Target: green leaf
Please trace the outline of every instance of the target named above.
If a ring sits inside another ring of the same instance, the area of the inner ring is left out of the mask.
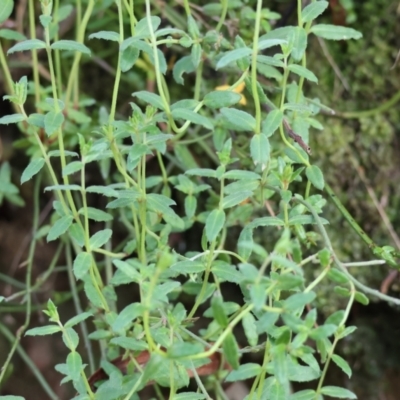
[[[312,165],[306,168],[306,175],[309,181],[318,189],[323,190],[324,186],[324,179],[323,174],[319,167],[315,165]]]
[[[321,394],[336,398],[351,399],[357,399],[356,395],[350,391],[346,389],[334,386],[326,386],[321,389]]]
[[[239,204],[247,199],[252,196],[253,192],[249,191],[243,191],[239,192],[233,193],[223,198],[222,204],[222,208],[224,209],[229,208],[235,206]]]
[[[235,337],[232,332],[230,332],[225,339],[222,346],[223,350],[223,353],[226,358],[226,359],[230,366],[234,369],[238,369],[239,367],[239,350]]]
[[[102,210],[100,210],[96,208],[91,207],[87,207],[87,210],[88,218],[93,220],[97,222],[111,221],[113,218],[113,216],[106,212]],[[82,208],[77,212],[81,215],[85,215],[85,210],[86,209]]]
[[[112,344],[122,348],[125,349],[133,351],[142,351],[147,349],[147,345],[145,341],[140,341],[136,338],[130,337],[114,337],[114,338],[110,340],[110,344]]]
[[[173,359],[177,359],[185,357],[188,357],[195,354],[201,353],[204,349],[203,345],[199,343],[198,343],[177,342],[179,343],[175,343],[170,347],[168,349],[167,354],[169,358]]]
[[[10,395],[5,395],[1,396],[0,394],[0,400],[25,400],[25,398],[20,396]]]
[[[192,62],[195,68],[197,68],[199,65],[201,60],[202,50],[201,45],[198,43],[194,43],[191,50],[191,56]]]
[[[232,170],[228,171],[223,174],[223,178],[227,179],[238,180],[260,180],[261,176],[255,172],[243,170]]]
[[[73,271],[76,279],[83,279],[85,276],[89,271],[93,261],[93,258],[91,254],[86,252],[82,252],[77,255],[77,256],[74,261],[73,266]]]
[[[45,163],[45,160],[42,158],[38,158],[33,160],[32,160],[25,169],[22,174],[21,179],[21,184],[26,183],[24,182],[28,181],[41,170]]]
[[[76,191],[80,191],[81,189],[82,188],[78,185],[74,184],[63,185],[65,184],[61,184],[59,185],[53,185],[45,187],[45,190],[43,191],[58,190],[63,190],[68,191],[66,190]]]
[[[39,327],[28,330],[25,334],[25,336],[41,336],[48,335],[59,332],[61,331],[61,327],[57,325],[49,325],[47,326]]]
[[[360,303],[366,306],[367,305],[369,304],[369,300],[367,296],[360,292],[356,291],[355,294],[355,300]]]
[[[202,400],[206,398],[206,396],[200,393],[190,392],[186,392],[184,393],[177,394],[171,399],[174,400]]]
[[[310,303],[314,300],[316,296],[315,292],[306,292],[302,293],[297,293],[293,295],[292,295],[287,299],[284,302],[284,309],[288,311],[292,312],[301,308]]]
[[[14,4],[13,0],[2,0],[0,4],[0,24],[1,24],[9,18],[12,12],[14,5]]]
[[[335,354],[333,355],[332,356],[332,361],[349,377],[347,378],[351,378],[352,372],[350,367],[348,363],[341,357]]]
[[[75,352],[70,352],[67,357],[66,363],[67,365],[69,374],[74,381],[79,379],[80,376],[82,371],[83,366],[82,365],[82,360],[80,354],[74,351]]]
[[[53,43],[51,46],[52,49],[62,50],[73,51],[77,51],[86,54],[91,55],[90,49],[88,47],[81,43],[71,40],[60,40],[58,41]]]
[[[114,189],[108,186],[88,186],[85,191],[88,193],[94,193],[101,194],[108,197],[118,197],[118,192]]]
[[[119,33],[112,31],[98,31],[100,32],[93,33],[89,35],[89,39],[98,39],[114,41],[119,42],[120,38],[120,37]]]
[[[305,389],[293,394],[291,394],[288,400],[315,400],[316,396],[316,394],[315,390],[307,389]]]
[[[358,327],[353,326],[349,326],[344,329],[343,332],[339,333],[338,338],[341,339],[342,339],[347,336],[353,333],[357,328]]]
[[[263,134],[255,134],[252,138],[250,144],[250,150],[251,156],[255,165],[259,164],[264,167],[267,165],[270,159],[270,144],[267,136]]]
[[[233,62],[244,58],[247,57],[252,54],[252,49],[246,47],[242,47],[237,49],[226,52],[220,59],[217,63],[216,68],[217,70],[222,68]]]
[[[73,217],[69,215],[66,215],[57,220],[51,228],[46,238],[47,242],[53,241],[66,232],[72,223],[73,221]]]
[[[246,337],[250,346],[255,347],[258,343],[258,336],[256,322],[254,317],[251,313],[247,313],[242,319],[242,323]]]
[[[198,113],[188,109],[182,108],[175,108],[177,109],[173,109],[171,114],[174,119],[182,119],[186,121],[186,120],[196,124],[201,125],[208,129],[212,130],[213,129],[213,125],[211,121],[206,117],[199,115]]]
[[[203,100],[205,106],[213,109],[225,107],[229,107],[239,102],[242,96],[238,93],[228,90],[219,90],[217,91],[213,91],[207,94],[206,95]]]
[[[139,21],[135,27],[134,36],[136,38],[149,38],[151,34],[151,32],[149,26],[149,19],[146,17]],[[161,21],[160,17],[156,16],[152,16],[150,17],[150,21],[151,27],[153,32],[156,32],[161,22]]]
[[[272,361],[274,374],[278,382],[284,384],[288,379],[288,365],[286,355],[286,344],[281,344],[273,347],[271,352],[272,354]]]
[[[216,178],[216,171],[211,169],[205,168],[194,168],[185,172],[185,174],[199,176],[205,177]]]
[[[33,50],[38,49],[42,49],[46,48],[46,46],[45,42],[38,39],[29,39],[16,44],[7,51],[7,54],[10,54],[19,51]]]
[[[256,124],[255,118],[250,114],[241,110],[236,109],[232,108],[225,108],[225,107],[220,110],[224,118],[232,128],[238,131],[254,131]]]
[[[334,282],[340,284],[345,284],[349,282],[349,278],[341,271],[335,268],[331,268],[326,276]]]
[[[46,131],[47,136],[49,136],[55,132],[56,130],[60,129],[64,121],[64,116],[62,112],[49,111],[45,116],[44,119],[45,133]]]
[[[216,238],[222,229],[225,223],[226,216],[223,210],[218,209],[214,209],[208,216],[206,220],[205,227],[205,233],[207,238],[209,242],[211,242],[216,239]]]
[[[141,280],[141,276],[137,269],[135,268],[135,264],[134,260],[124,261],[116,259],[112,261],[116,268],[122,272],[127,276],[133,281],[136,282],[140,282]]]
[[[315,76],[313,72],[302,66],[296,64],[292,64],[289,66],[289,70],[294,73],[308,80],[313,82],[318,83],[318,78]]]
[[[192,60],[190,56],[184,56],[176,62],[173,68],[173,76],[175,81],[179,84],[183,85],[184,81],[182,75],[185,73],[191,73],[195,71],[196,69],[193,64]]]
[[[315,35],[325,39],[332,40],[345,40],[354,39],[358,40],[362,37],[361,33],[351,28],[341,26],[326,24],[319,24],[312,26],[310,32],[315,33]]]
[[[313,2],[305,7],[302,11],[302,15],[301,16],[303,24],[314,20],[315,19],[325,11],[329,5],[330,4],[326,1],[321,0],[323,1],[319,1]]]
[[[91,312],[84,312],[80,314],[79,314],[67,321],[64,325],[65,328],[69,328],[74,326],[92,316],[93,316],[93,313]]]
[[[26,37],[22,34],[19,32],[9,29],[0,29],[0,38],[3,38],[9,40],[21,41],[26,40]],[[1,396],[0,398],[1,400]]]
[[[162,99],[158,94],[152,93],[148,91],[141,91],[133,93],[132,92],[132,96],[134,96],[153,106],[158,109],[163,110],[165,110]]]
[[[112,233],[113,233],[111,229],[105,229],[95,233],[90,239],[89,242],[90,242],[90,246],[92,249],[96,249],[101,247],[111,239]]]
[[[277,129],[278,129],[281,124],[283,120],[283,112],[280,110],[276,109],[269,112],[266,118],[263,122],[262,125],[262,133],[267,137],[268,137],[272,136]]]
[[[261,310],[264,306],[266,301],[267,295],[265,286],[259,283],[254,283],[250,288],[250,297],[252,302],[254,306],[255,311],[257,311]]]
[[[199,260],[193,260],[195,261],[188,260],[184,260],[186,261],[181,261],[174,264],[170,267],[171,270],[182,274],[200,273],[204,271],[205,270],[205,266],[203,262]]]
[[[287,44],[287,41],[282,39],[263,39],[259,41],[258,46],[258,51],[263,50],[274,46],[283,44]]]
[[[224,329],[228,326],[228,318],[225,312],[223,305],[223,300],[219,292],[216,292],[212,298],[211,301],[211,306],[213,313],[214,318],[217,323]]]
[[[238,247],[238,253],[241,257],[247,261],[252,253],[252,248],[254,243],[253,238],[253,230],[249,228],[245,227],[240,233],[237,245]]]
[[[249,379],[254,377],[258,375],[262,371],[262,367],[258,364],[254,363],[248,363],[240,365],[238,369],[229,373],[225,380],[227,382],[232,382]]]
[[[140,50],[134,47],[130,46],[129,47],[123,50],[122,51],[120,63],[120,68],[122,72],[126,72],[130,70],[136,62],[139,57],[140,53]]]
[[[120,312],[115,320],[112,324],[112,328],[114,332],[118,332],[124,330],[137,318],[142,315],[143,311],[143,306],[139,303],[132,303],[127,306]]]
[[[25,120],[26,119],[24,115],[22,114],[10,114],[12,115],[7,115],[0,118],[0,124],[6,124],[17,123]]]
[[[304,54],[307,47],[307,34],[304,28],[300,27],[294,27],[289,36],[289,41],[292,48],[291,57],[292,55],[293,60],[297,61],[301,60]]]
[[[64,177],[72,174],[77,172],[81,170],[83,166],[83,163],[80,161],[72,161],[63,168],[62,172],[62,176]]]

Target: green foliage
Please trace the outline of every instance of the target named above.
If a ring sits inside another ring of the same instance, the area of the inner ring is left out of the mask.
[[[329,5],[326,1],[316,1],[299,10],[298,25],[272,29],[270,22],[281,16],[264,8],[260,0],[243,12],[252,29],[240,25],[235,39],[228,40],[225,18],[240,15],[240,3],[224,1],[206,5],[202,11],[219,15],[219,23],[214,30],[184,1],[185,18],[167,3],[162,16],[148,0],[144,16],[133,1],[97,2],[89,0],[77,24],[76,40],[59,39],[58,23],[70,13],[72,5],[66,0],[56,12],[51,1],[41,0],[42,14],[38,18],[43,29],[43,40],[4,33],[0,37],[19,42],[9,46],[7,53],[45,50],[50,74],[50,86],[42,88],[35,72],[32,83],[24,76],[18,83],[8,82],[10,93],[4,97],[14,103],[17,113],[0,118],[0,124],[17,124],[25,138],[20,144],[31,159],[21,177],[21,183],[46,177],[46,191],[52,191],[56,199],[50,225],[41,234],[48,242],[58,240],[65,251],[76,315],[64,323],[56,305],[56,295],[44,312],[52,324],[27,330],[26,336],[60,334],[67,351],[65,362],[55,367],[64,377],[60,382],[72,385],[78,399],[135,399],[145,386],[168,387],[170,399],[221,398],[222,382],[254,379],[248,398],[282,399],[357,398],[349,389],[325,385],[326,372],[331,360],[350,378],[351,369],[347,361],[335,353],[337,344],[355,329],[346,325],[353,302],[369,303],[365,294],[377,294],[354,279],[337,255],[324,226],[329,222],[321,217],[326,201],[319,192],[326,188],[323,170],[308,159],[311,127],[322,128],[317,115],[322,107],[318,99],[310,100],[304,91],[306,81],[317,84],[318,78],[306,65],[306,52],[310,36],[333,40],[360,39],[362,34],[351,28],[313,23]],[[94,55],[105,58],[104,43],[114,49],[112,79],[101,85],[106,100],[90,98],[78,85],[90,79],[91,70],[82,66]],[[322,321],[317,311],[319,285],[326,280],[338,284],[333,291],[347,302],[345,307]],[[8,164],[0,168],[0,199],[21,205],[17,187],[11,183]],[[92,340],[100,342],[106,379],[93,385],[94,360]],[[122,284],[137,289],[140,298],[120,309],[117,294]],[[372,247],[375,255],[395,264],[393,248]],[[14,2],[7,0],[0,7],[0,22],[9,17]],[[243,353],[262,352],[258,364],[241,361]],[[236,286],[237,296],[229,302],[224,297],[226,282]],[[291,383],[312,382],[314,389],[292,392]],[[187,388],[190,376],[196,378],[198,393],[189,392]],[[128,367],[119,369],[114,357],[124,355]],[[130,109],[120,107],[128,86]],[[313,260],[315,272],[310,277],[303,269]],[[201,383],[198,371],[207,366],[211,369]],[[9,70],[1,48],[1,66],[9,77]],[[209,75],[224,76],[228,84],[209,79]],[[203,329],[196,330],[193,318],[201,318]],[[92,180],[88,169],[97,171],[99,180]],[[193,243],[185,241],[191,232],[198,239]],[[110,31],[110,20],[115,22],[120,31]],[[236,327],[243,326],[244,340],[237,334]],[[170,48],[179,59],[167,59]],[[384,295],[377,295],[384,300],[400,303]],[[185,245],[175,247],[174,236]],[[109,20],[100,18],[106,7]],[[91,40],[90,47],[83,43],[87,35]],[[94,322],[88,335],[87,320]],[[78,343],[84,341],[87,353]],[[102,200],[92,204],[94,196]],[[37,59],[32,64],[37,73]]]

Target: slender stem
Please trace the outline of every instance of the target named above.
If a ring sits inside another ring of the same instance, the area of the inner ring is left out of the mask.
[[[257,4],[255,21],[255,25],[253,39],[253,46],[251,68],[251,78],[252,94],[254,99],[256,124],[255,125],[255,134],[261,134],[261,106],[259,97],[258,93],[257,82],[257,64],[258,46],[260,27],[261,14],[262,6],[262,0],[257,0]]]
[[[16,351],[31,371],[36,378],[40,385],[49,397],[52,400],[58,400],[59,398],[48,383],[45,378],[22,347],[23,346],[17,345]],[[15,343],[15,338],[8,328],[4,325],[0,323],[0,331],[3,336],[11,343]]]
[[[229,0],[221,0],[221,4],[222,8],[221,15],[217,26],[215,30],[218,32],[220,31],[225,21],[228,9]]]
[[[37,51],[35,48],[32,52],[32,58],[33,74],[35,89],[35,103],[37,107],[40,102],[40,82],[39,78],[38,59]],[[28,9],[29,7],[29,22],[30,38],[35,40],[36,36],[36,28],[35,15],[34,0],[29,0]]]

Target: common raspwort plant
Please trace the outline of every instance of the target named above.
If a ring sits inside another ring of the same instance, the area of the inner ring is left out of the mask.
[[[19,331],[0,375],[1,382],[22,335],[59,335],[69,352],[64,363],[55,366],[62,384],[71,385],[70,399],[140,399],[143,387],[153,386],[155,399],[226,399],[223,384],[245,380],[250,384],[246,399],[285,400],[356,399],[350,390],[324,383],[328,368],[333,362],[350,378],[352,368],[336,351],[337,344],[357,328],[345,324],[354,301],[368,304],[367,294],[400,305],[400,301],[364,286],[351,275],[350,266],[388,263],[395,268],[397,254],[390,246],[378,247],[359,227],[326,183],[309,143],[309,134],[324,129],[317,114],[326,107],[303,90],[319,79],[306,65],[307,44],[315,36],[329,40],[354,40],[362,37],[355,29],[314,22],[328,8],[328,1],[297,2],[297,25],[274,29],[274,22],[281,17],[260,0],[245,2],[224,0],[199,6],[195,3],[122,0],[28,1],[27,37],[13,29],[0,29],[0,64],[8,92],[5,98],[11,102],[16,113],[0,118],[0,124],[16,124],[23,136],[16,144],[31,158],[21,177],[21,185],[33,179],[35,210],[32,242],[23,294],[27,321]],[[330,242],[326,220],[321,215],[327,201],[333,201],[379,260],[342,263]],[[48,325],[31,328],[32,296],[52,274],[64,252],[76,315],[67,321],[57,312],[60,296],[47,300]],[[42,240],[60,242],[56,255],[40,281],[32,282],[31,274],[36,242]],[[318,313],[318,286],[329,283],[336,285],[332,296],[343,296],[347,305],[324,320]],[[17,188],[12,182],[8,163],[0,167],[0,200],[22,205]],[[17,51],[30,55],[33,73],[12,81],[9,62]],[[41,225],[38,219],[40,197],[43,190],[54,195],[52,218]],[[13,11],[14,0],[1,0],[0,22],[6,21]],[[124,285],[133,294],[124,308],[117,300]],[[58,397],[37,370],[36,374],[49,399]],[[257,362],[244,362],[246,353],[258,353]],[[292,383],[305,382],[312,389],[295,390]],[[59,28],[68,20],[75,22],[66,33]],[[102,67],[102,77],[95,82],[93,71]],[[1,399],[21,399],[17,395]]]

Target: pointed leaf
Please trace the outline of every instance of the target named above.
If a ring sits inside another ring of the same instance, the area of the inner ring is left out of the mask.
[[[47,48],[45,42],[38,39],[29,39],[16,44],[16,45],[12,46],[7,52],[7,54],[10,54],[19,51],[24,51],[31,50]]]
[[[206,117],[199,115],[198,113],[188,109],[182,108],[175,108],[177,109],[173,109],[171,114],[174,119],[182,119],[186,121],[189,121],[195,124],[201,125],[208,129],[213,129],[213,125],[211,121]]]
[[[325,11],[329,5],[330,4],[326,1],[321,0],[323,1],[317,1],[307,5],[302,11],[302,20],[303,24],[314,20],[315,19]]]
[[[82,252],[78,254],[78,255],[75,259],[73,265],[73,271],[76,279],[82,279],[89,271],[92,264],[93,259],[91,254],[86,252]]]
[[[90,239],[90,247],[93,249],[99,248],[103,246],[104,244],[108,242],[112,235],[112,230],[110,229],[104,229],[94,234]]]
[[[266,135],[262,134],[255,134],[252,138],[250,144],[250,150],[251,156],[255,165],[261,164],[263,167],[266,166],[270,159],[270,144],[268,139]]]
[[[26,119],[24,115],[22,114],[10,114],[12,115],[7,115],[0,118],[0,124],[4,124],[8,125],[8,124],[21,122],[25,120]]]
[[[9,18],[12,12],[14,5],[14,4],[13,0],[2,0],[0,3],[0,24],[1,24]]]
[[[69,215],[66,215],[57,220],[51,228],[46,238],[47,242],[49,242],[56,239],[67,231],[73,221],[73,217]]]
[[[217,70],[222,68],[233,62],[241,59],[247,57],[252,54],[252,49],[246,47],[242,47],[237,49],[226,52],[220,59],[217,63],[216,68]]]
[[[323,174],[319,167],[315,165],[312,165],[306,168],[306,175],[309,181],[318,189],[323,190],[324,186],[324,179]]]
[[[232,108],[222,108],[221,113],[230,126],[234,129],[238,131],[254,131],[256,123],[255,118],[250,114],[241,110],[236,109]]]
[[[211,212],[208,216],[206,220],[205,227],[205,233],[207,238],[209,242],[211,242],[216,239],[216,238],[222,229],[225,223],[226,216],[223,210],[216,209]]]
[[[77,51],[86,54],[90,55],[91,53],[90,49],[86,46],[83,44],[76,41],[70,40],[60,40],[58,41],[53,43],[51,46],[52,49],[62,50],[71,51]]]
[[[41,170],[45,163],[45,161],[43,158],[39,158],[31,161],[25,169],[21,177],[21,184],[22,184],[29,180]]]
[[[89,39],[98,39],[114,41],[118,42],[120,40],[120,36],[119,33],[112,31],[100,31],[89,35]]]
[[[348,390],[340,387],[332,386],[326,386],[321,389],[321,394],[329,396],[334,398],[351,399],[357,399],[357,397],[355,394]]]
[[[322,38],[330,40],[340,40],[359,39],[363,36],[361,33],[351,28],[341,26],[326,24],[317,24],[312,27],[310,31],[316,35]]]
[[[162,100],[160,96],[154,93],[152,93],[148,91],[139,91],[132,94],[132,96],[134,96],[153,106],[158,109],[163,110],[165,110],[165,108]]]
[[[228,107],[233,105],[237,103],[241,100],[241,94],[228,90],[216,90],[218,91],[213,91],[207,94],[206,95],[203,100],[205,105],[210,108],[215,108]]]

